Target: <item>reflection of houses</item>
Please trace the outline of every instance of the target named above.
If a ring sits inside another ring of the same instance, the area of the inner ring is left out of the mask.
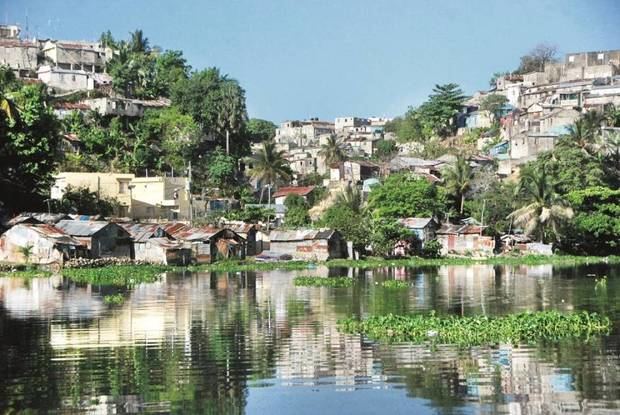
[[[60,229],[48,224],[25,224],[21,223],[14,226],[4,233],[0,239],[0,261],[4,261],[12,263],[55,264],[61,267],[65,260],[83,255],[84,251],[82,244],[80,241],[68,235]]]
[[[272,231],[269,236],[270,240],[270,251],[280,254],[290,254],[294,259],[309,260],[325,260],[348,257],[347,246],[346,242],[342,235],[337,230],[324,229],[321,230]]]
[[[481,236],[485,227],[467,224],[463,225],[445,224],[436,232],[437,238],[442,243],[442,254],[446,255],[450,253],[458,254],[489,255],[493,254],[495,247],[495,239],[492,237]]]
[[[116,223],[111,223],[100,221],[85,221],[63,220],[55,224],[59,229],[78,240],[85,245],[91,258],[110,257],[131,257],[131,241],[129,233]]]

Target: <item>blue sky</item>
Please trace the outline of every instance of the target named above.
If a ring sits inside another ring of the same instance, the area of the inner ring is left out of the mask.
[[[417,105],[425,99],[435,83],[457,82],[467,93],[486,88],[491,75],[494,71],[515,69],[521,56],[541,41],[557,44],[561,52],[620,48],[620,1],[610,0],[553,1],[547,0],[474,0],[470,1],[444,0],[288,0],[257,1],[245,0],[103,0],[0,0],[0,18],[2,22],[28,24],[29,34],[44,38],[96,40],[101,32],[110,29],[117,38],[127,38],[130,31],[141,27],[152,44],[168,49],[181,49],[192,66],[197,69],[216,66],[238,80],[246,90],[249,115],[274,121],[315,117],[330,119],[344,115],[373,116],[391,116],[403,113],[409,105]]]

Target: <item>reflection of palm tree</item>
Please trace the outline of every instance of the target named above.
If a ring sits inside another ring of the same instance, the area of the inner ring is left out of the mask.
[[[341,141],[334,135],[328,137],[326,144],[321,145],[319,155],[324,158],[326,166],[328,165],[342,161],[346,159],[344,152]]]
[[[460,202],[460,213],[463,213],[464,209],[465,193],[471,188],[471,184],[474,178],[474,173],[467,159],[461,155],[459,155],[454,165],[447,168],[443,173],[447,187],[456,197]]]
[[[251,177],[271,186],[281,180],[290,180],[292,176],[292,171],[287,160],[285,158],[285,152],[276,150],[276,143],[272,140],[263,142],[263,148],[258,151],[252,158],[253,166],[251,172]],[[261,203],[263,192],[261,188]]]
[[[518,188],[528,202],[529,203],[511,213],[508,217],[514,219],[514,223],[519,226],[523,226],[525,234],[530,235],[538,233],[540,243],[544,241],[545,228],[550,226],[558,240],[560,236],[559,225],[564,221],[571,218],[573,214],[572,208],[568,207],[556,191],[551,176],[547,174],[544,163],[542,166],[523,173]]]

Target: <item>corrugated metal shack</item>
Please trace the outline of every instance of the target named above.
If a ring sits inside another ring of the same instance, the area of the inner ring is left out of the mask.
[[[28,224],[22,223],[14,226],[5,232],[0,238],[0,261],[21,264],[54,265],[61,268],[65,260],[86,255],[86,249],[79,240],[68,235],[60,229],[48,224]],[[30,255],[24,255],[29,249]]]
[[[270,238],[270,251],[279,254],[290,254],[294,259],[305,260],[317,260],[321,261],[338,258],[348,258],[347,244],[341,233],[335,230],[327,229],[316,230],[308,229],[301,230],[281,231],[272,231],[269,236]]]
[[[181,223],[173,223],[164,225],[164,229],[173,239],[191,244],[192,250],[192,261],[201,264],[214,262],[219,259],[235,258],[244,259],[246,255],[246,244],[245,239],[235,232],[227,228],[217,228],[211,227],[193,228]]]
[[[56,224],[56,227],[80,241],[87,247],[90,258],[111,257],[126,257],[131,258],[132,241],[128,232],[118,224],[100,221],[90,221],[62,220]]]
[[[482,232],[486,227],[468,224],[461,225],[449,224],[443,224],[440,229],[436,231],[437,239],[442,245],[442,254],[445,255],[450,253],[459,254],[490,255],[494,253],[496,243],[493,237],[482,236]]]
[[[227,222],[223,223],[223,227],[231,230],[235,232],[245,239],[246,243],[246,256],[254,256],[262,252],[262,243],[259,245],[257,242],[257,228],[255,224],[233,221],[235,222]]]
[[[129,233],[133,243],[132,250],[132,259],[148,262],[148,263],[170,265],[188,265],[191,261],[192,251],[189,245],[186,245],[182,242],[171,239],[164,229],[162,225],[154,224],[124,223],[118,224]]]

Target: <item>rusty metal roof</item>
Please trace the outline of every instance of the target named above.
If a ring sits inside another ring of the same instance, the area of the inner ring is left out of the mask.
[[[170,249],[174,250],[181,249],[191,249],[182,242],[168,239],[168,238],[163,237],[161,238],[152,238],[148,239],[148,243],[159,246],[165,249]]]
[[[193,228],[187,225],[180,223],[171,223],[163,226],[164,231],[169,234],[173,238],[178,240],[191,241],[205,241],[209,240],[214,233],[216,233],[217,229],[207,228]]]
[[[399,219],[399,223],[406,227],[410,229],[422,229],[428,226],[430,224],[429,223],[433,222],[433,218],[430,217],[426,218],[416,218],[410,217],[412,218],[407,218]]]
[[[95,234],[105,227],[112,224],[104,221],[86,221],[66,220],[62,220],[55,225],[66,233],[72,236],[80,236],[87,237],[91,236]]]
[[[52,213],[30,212],[23,212],[18,215],[7,222],[7,225],[12,226],[27,221],[31,221],[33,219],[41,223],[54,224],[62,220],[71,218],[67,214],[59,213]]]
[[[33,231],[45,238],[53,239],[57,243],[68,245],[82,246],[82,244],[80,241],[68,235],[60,229],[54,226],[47,224],[19,224],[14,227],[14,230],[18,230],[22,228],[28,229]]]
[[[286,196],[293,194],[301,196],[305,196],[312,192],[315,188],[315,186],[307,186],[303,187],[282,187],[275,193],[271,196],[275,198],[279,197]]]
[[[162,225],[156,224],[127,223],[118,223],[118,225],[122,227],[130,234],[131,238],[134,242],[145,242],[153,238],[160,238],[165,237],[166,233]]]
[[[457,235],[476,234],[481,235],[486,226],[479,226],[467,224],[443,224],[440,229],[435,232],[438,234],[453,234]]]
[[[269,235],[270,241],[280,241],[284,242],[291,241],[314,240],[329,239],[333,235],[335,231],[331,229],[323,229],[319,230],[313,229],[298,229],[300,230],[280,231],[272,231]]]

